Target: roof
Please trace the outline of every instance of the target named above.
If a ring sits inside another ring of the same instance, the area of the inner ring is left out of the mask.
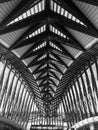
[[[36,99],[36,103],[41,104],[46,108],[44,109],[48,116],[51,115],[52,117],[55,113],[61,101],[61,96],[63,95],[64,85],[65,85],[64,81],[67,82],[67,70],[71,68],[71,71],[74,63],[77,63],[77,59],[83,54],[93,47],[93,45],[97,43],[98,39],[98,6],[97,8],[98,3],[97,1],[89,0],[42,0],[1,0],[0,3],[0,43],[1,48],[0,52],[6,56],[6,58],[10,60],[14,65],[23,75],[28,82],[30,87],[35,95]],[[40,104],[39,109],[43,109]],[[68,78],[70,79],[70,75]]]

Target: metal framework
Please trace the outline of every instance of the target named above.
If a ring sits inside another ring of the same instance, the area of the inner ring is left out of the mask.
[[[98,116],[98,73],[98,32],[98,23],[97,25],[98,18],[97,11],[98,1],[96,0],[39,0],[0,0],[0,68],[0,116],[12,120],[19,125],[20,129],[24,129],[27,130],[29,125],[33,129],[55,129],[60,130],[64,128],[69,129],[83,120],[88,119],[92,117]],[[96,127],[96,124],[92,125]]]

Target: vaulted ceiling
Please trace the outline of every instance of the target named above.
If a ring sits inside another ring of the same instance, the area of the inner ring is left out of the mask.
[[[10,53],[16,57],[22,65],[26,67],[34,81],[35,85],[30,84],[35,95],[38,106],[39,104],[39,109],[43,109],[41,103],[45,106],[45,112],[49,116],[55,114],[61,100],[61,96],[63,95],[64,85],[62,78],[66,73],[69,68],[70,70],[70,66],[75,63],[80,55],[84,53],[91,48],[93,44],[95,44],[98,40],[98,9],[97,4],[98,6],[98,1],[88,0],[1,0],[0,3],[0,42],[3,49],[0,50],[1,53],[7,55],[5,49]],[[19,64],[15,64],[16,68]],[[26,75],[26,76],[28,80],[28,75]]]

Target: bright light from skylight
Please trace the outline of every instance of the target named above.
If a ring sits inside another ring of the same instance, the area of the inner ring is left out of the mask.
[[[83,22],[78,19],[66,10],[65,11],[62,7],[52,0],[51,1],[51,10],[57,13],[62,15],[63,16],[64,16],[69,19],[84,26],[87,27]]]
[[[42,1],[38,3],[38,4],[34,6],[32,4],[32,7],[28,10],[18,17],[14,19],[14,20],[7,24],[7,26],[11,25],[12,24],[22,20],[29,17],[42,11],[45,9],[45,0],[42,0]]]

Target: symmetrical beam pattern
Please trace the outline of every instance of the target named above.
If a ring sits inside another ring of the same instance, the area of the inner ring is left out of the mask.
[[[67,118],[68,121],[67,122],[69,127],[73,126],[74,124],[79,122],[87,118],[93,117],[98,115],[97,104],[98,106],[98,87],[97,82],[98,76],[97,72],[98,66],[97,60],[98,60],[96,56],[92,56],[91,60],[87,61],[87,62],[83,67],[82,71],[78,71],[76,76],[75,74],[72,80],[71,78],[71,82],[67,85],[68,87],[66,91],[61,99],[63,103],[65,114]]]
[[[97,115],[98,97],[97,91],[98,87],[97,84],[98,72],[97,57],[94,55],[98,52],[95,50],[89,51],[90,47],[93,45],[93,41],[98,41],[98,36],[97,17],[93,18],[96,11],[95,6],[92,6],[93,14],[91,22],[90,19],[91,19],[90,14],[86,15],[85,11],[83,7],[87,8],[85,4],[98,5],[98,1],[96,0],[54,0],[1,0],[0,3],[0,45],[0,56],[3,55],[6,59],[0,61],[1,66],[0,73],[0,111],[1,116],[15,120],[15,122],[21,126],[22,128],[27,129],[29,122],[32,126],[31,129],[40,129],[36,126],[42,123],[43,127],[47,124],[47,128],[52,126],[52,129],[62,129],[63,124],[61,123],[65,122],[68,128],[72,126],[80,121],[93,116]],[[79,6],[83,4],[82,11],[77,7],[78,3],[80,4]],[[61,126],[57,128],[53,126]]]

